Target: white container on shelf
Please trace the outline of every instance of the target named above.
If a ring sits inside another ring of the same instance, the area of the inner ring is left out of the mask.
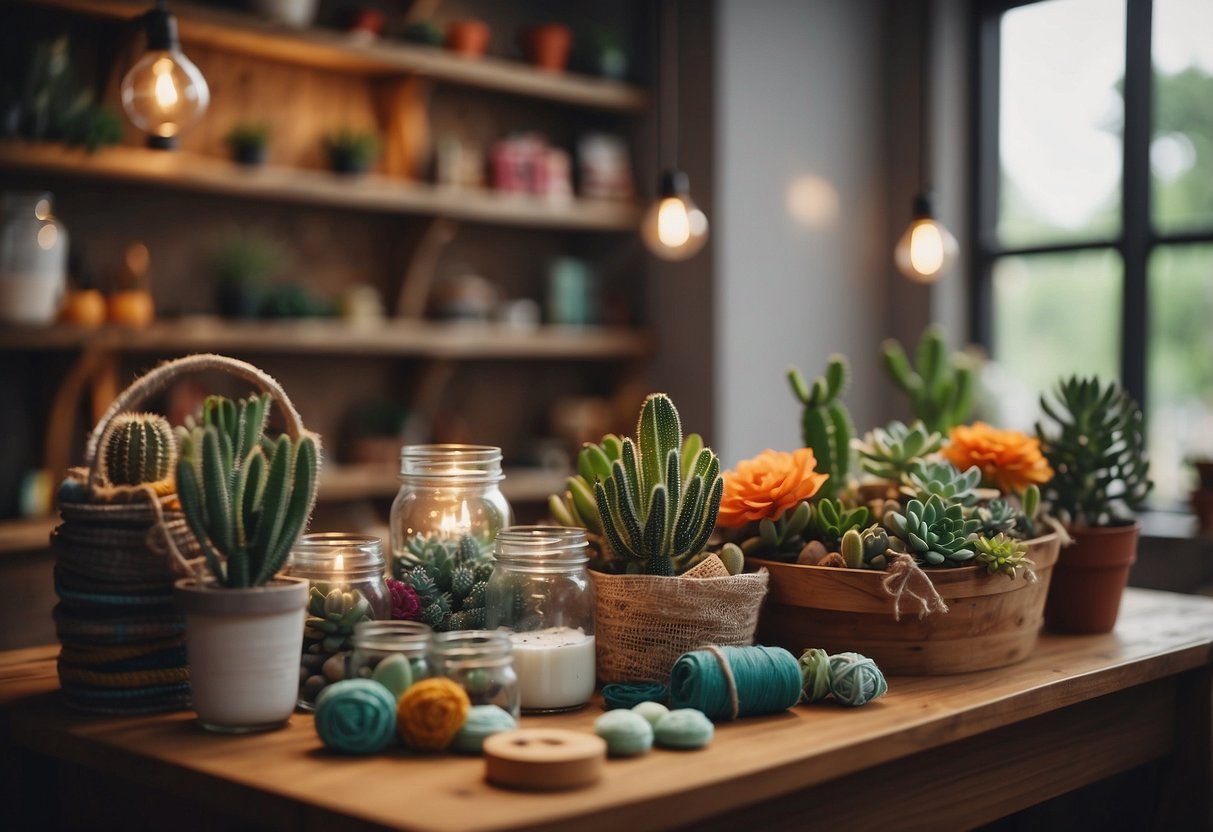
[[[316,15],[318,0],[253,0],[253,8],[257,13],[273,22],[294,28],[306,28],[311,25]]]
[[[0,206],[0,320],[18,323],[36,324],[49,323],[55,319],[66,288],[67,258],[69,248],[67,232],[52,214],[52,197],[48,192],[5,192]]]

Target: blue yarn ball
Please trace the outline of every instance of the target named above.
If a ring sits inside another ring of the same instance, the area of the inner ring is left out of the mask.
[[[324,688],[315,703],[315,729],[326,747],[335,751],[352,754],[371,754],[386,750],[394,740],[396,723],[396,700],[383,685],[368,679],[351,679],[336,682]]]
[[[841,704],[850,707],[861,706],[885,694],[888,689],[885,678],[873,660],[855,652],[845,652],[831,656],[829,660],[829,690]]]

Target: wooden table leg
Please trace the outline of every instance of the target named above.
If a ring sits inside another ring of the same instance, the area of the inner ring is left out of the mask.
[[[1164,769],[1160,800],[1155,821],[1155,830],[1213,830],[1213,669],[1207,666],[1178,676],[1176,694],[1175,749]]]

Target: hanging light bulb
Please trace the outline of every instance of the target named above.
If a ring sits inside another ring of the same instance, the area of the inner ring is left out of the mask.
[[[913,220],[896,245],[894,254],[896,266],[907,278],[922,283],[932,283],[940,277],[955,260],[959,253],[959,247],[956,239],[943,224],[935,219],[929,194],[923,193],[915,198]]]
[[[685,173],[678,170],[662,174],[657,198],[648,210],[642,223],[642,235],[646,244],[655,255],[667,260],[682,260],[690,257],[702,249],[708,237],[708,219],[689,197],[688,179]]]
[[[148,146],[160,149],[175,148],[179,134],[196,122],[206,110],[209,100],[209,88],[200,71],[181,51],[177,35],[176,20],[168,11],[163,0],[158,0],[157,5],[144,18],[148,50],[126,74],[121,84],[121,99],[124,110],[134,125],[148,134]]]

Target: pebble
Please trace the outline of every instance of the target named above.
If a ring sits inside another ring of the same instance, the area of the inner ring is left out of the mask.
[[[456,734],[450,747],[455,752],[469,754],[482,754],[485,739],[494,734],[513,730],[518,726],[513,717],[503,709],[496,705],[474,705],[470,709],[463,725]]]
[[[669,713],[669,709],[662,703],[649,701],[636,704],[631,710],[645,718],[654,727],[661,717]]]
[[[306,668],[313,671],[320,671],[328,655],[312,653],[304,653],[301,657],[301,665]]]
[[[380,661],[371,675],[372,680],[379,683],[389,690],[397,700],[413,682],[413,675],[409,660],[401,654],[393,654]]]
[[[322,667],[322,671],[325,678],[330,682],[336,682],[344,679],[345,673],[345,654],[341,653],[337,653],[325,660]]]
[[[313,675],[307,678],[300,690],[300,698],[308,702],[314,702],[320,693],[328,684],[323,676]]]
[[[713,724],[702,711],[690,708],[674,709],[659,719],[654,727],[655,743],[663,748],[676,749],[697,749],[706,746],[715,733]]]
[[[640,755],[650,750],[654,740],[654,730],[648,719],[633,710],[618,709],[605,712],[595,720],[595,733],[606,741],[609,755],[615,757],[627,757]]]

